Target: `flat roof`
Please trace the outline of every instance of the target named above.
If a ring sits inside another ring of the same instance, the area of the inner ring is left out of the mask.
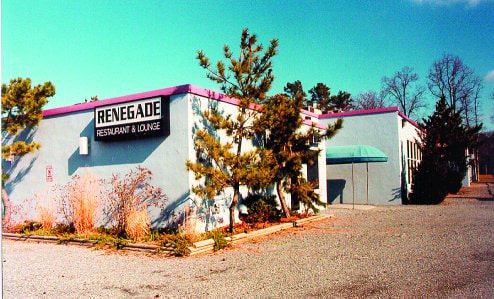
[[[229,97],[219,92],[199,87],[189,84],[182,85],[133,94],[90,102],[72,105],[63,107],[44,110],[42,113],[43,117],[47,117],[61,115],[81,111],[93,109],[96,107],[126,102],[146,98],[161,96],[169,96],[178,94],[189,93],[213,99],[235,105],[238,105],[238,100]],[[394,112],[414,126],[420,129],[422,128],[414,121],[401,112],[397,106],[392,107],[348,111],[336,113],[318,114],[302,109],[301,113],[305,115],[319,119],[340,118],[338,117],[355,116]],[[321,129],[327,128],[308,120],[302,121],[305,125],[317,127]],[[257,111],[261,106],[256,104],[251,104],[250,108]]]
[[[127,102],[129,101],[160,96],[169,96],[178,94],[189,93],[217,100],[223,102],[235,105],[238,105],[239,101],[216,91],[211,90],[188,84],[176,86],[123,96],[90,102],[72,105],[63,107],[44,110],[42,113],[43,117],[48,117],[66,114],[81,111],[90,110],[96,107]],[[304,125],[313,126],[322,129],[326,129],[326,127],[308,120],[303,120]],[[249,108],[257,111],[261,106],[257,104],[251,104]],[[301,113],[313,116],[306,113],[308,112],[302,109]]]
[[[324,119],[337,118],[349,116],[356,116],[371,115],[383,113],[389,113],[393,112],[398,114],[401,117],[417,128],[422,130],[421,126],[416,122],[410,118],[400,111],[398,106],[394,106],[390,107],[370,109],[356,110],[333,113],[322,114],[317,118]]]

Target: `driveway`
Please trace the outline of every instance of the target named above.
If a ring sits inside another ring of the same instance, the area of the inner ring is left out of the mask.
[[[333,210],[334,218],[241,244],[231,249],[209,255],[185,258],[162,258],[137,254],[118,254],[71,246],[3,241],[3,291],[5,298],[86,298],[109,297],[115,298],[136,297],[140,298],[177,297],[355,297],[494,297],[494,201],[488,199],[456,198],[436,206],[413,206],[379,207],[369,210]]]

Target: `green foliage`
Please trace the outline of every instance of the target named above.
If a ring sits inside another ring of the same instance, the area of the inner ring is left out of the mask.
[[[95,244],[101,247],[108,246],[111,248],[116,249],[116,250],[121,249],[126,246],[130,242],[124,237],[111,235],[103,234],[90,234],[85,237],[90,240],[95,241]]]
[[[279,221],[281,217],[281,212],[277,207],[276,196],[271,195],[249,194],[249,196],[244,199],[243,202],[248,208],[248,215],[243,219],[248,223],[273,222]]]
[[[222,229],[215,229],[210,231],[209,231],[204,234],[205,239],[213,239],[214,241],[214,250],[217,251],[222,249],[228,247],[228,243],[226,239],[227,236]]]
[[[298,88],[302,86],[296,81],[285,88],[292,97],[279,94],[268,98],[261,109],[262,113],[256,121],[255,126],[258,133],[268,134],[266,140],[264,147],[271,152],[272,160],[266,162],[270,163],[274,174],[272,184],[275,184],[284,216],[289,217],[290,213],[282,191],[290,192],[298,190],[302,187],[300,184],[305,184],[301,177],[301,172],[303,164],[312,165],[317,162],[319,151],[312,148],[315,141],[320,141],[326,138],[331,138],[342,126],[342,119],[338,119],[334,125],[329,125],[325,131],[317,129],[313,127],[304,132],[301,128],[303,124],[303,120],[300,114],[303,104],[304,96]],[[313,196],[302,196],[303,199],[313,198]]]
[[[183,234],[176,234],[172,235],[167,235],[165,238],[163,242],[163,246],[164,246],[168,243],[174,246],[174,250],[173,251],[176,256],[188,256],[190,253],[190,249],[188,248],[192,245],[188,238]]]
[[[311,96],[310,101],[306,101],[306,105],[311,106],[316,103],[316,108],[320,110],[324,113],[335,110],[343,111],[347,111],[353,109],[353,100],[350,93],[346,92],[340,90],[337,95],[331,95],[330,87],[323,83],[318,83],[308,91]],[[285,92],[287,92],[287,87],[290,91],[293,89],[298,90],[301,86],[296,85],[289,88],[288,83],[286,89],[285,87]],[[295,83],[299,81],[293,82]]]
[[[61,233],[63,234],[58,235],[58,243],[60,244],[64,244],[68,242],[69,241],[73,240],[75,238],[73,234],[65,233]]]
[[[354,108],[353,103],[354,102],[352,98],[350,93],[343,91],[340,90],[337,95],[331,96],[330,101],[330,110],[348,111],[353,109]]]
[[[55,88],[51,82],[46,82],[42,85],[32,87],[30,78],[18,78],[10,80],[10,85],[2,84],[2,131],[15,135],[26,128],[33,128],[38,125],[42,118],[42,108],[48,102],[47,98],[55,95]],[[7,160],[11,154],[18,156],[33,152],[41,147],[36,143],[27,143],[20,141],[10,145],[2,146],[2,157]]]
[[[467,158],[465,154],[466,149],[476,145],[477,135],[481,128],[481,125],[473,128],[468,128],[463,125],[461,114],[452,108],[447,106],[446,98],[442,97],[436,105],[436,110],[428,119],[424,119],[422,127],[425,129],[420,133],[421,140],[419,144],[422,154],[422,160],[417,169],[413,174],[413,181],[412,192],[410,196],[410,202],[418,204],[436,204],[442,202],[448,193],[457,193],[461,187],[461,182],[467,170]]]
[[[319,210],[316,205],[324,205],[324,203],[320,200],[319,195],[313,190],[317,188],[317,182],[310,182],[300,176],[292,180],[292,184],[290,189],[292,196],[296,199],[301,203],[302,203],[305,208],[306,215],[311,210],[316,214]]]
[[[225,63],[221,61],[217,62],[216,69],[212,68],[209,60],[202,51],[198,51],[197,58],[199,60],[200,66],[208,71],[207,76],[210,79],[221,85],[221,90],[227,95],[241,101],[242,105],[245,109],[251,103],[262,103],[268,92],[274,79],[272,72],[272,58],[277,54],[278,40],[272,39],[268,48],[263,54],[264,47],[257,43],[257,35],[248,33],[248,29],[243,29],[241,36],[240,47],[240,51],[238,58],[234,58],[229,46],[225,45],[223,51],[229,68],[225,68]]]
[[[263,46],[257,43],[257,37],[244,28],[241,37],[239,58],[234,58],[229,46],[224,46],[224,54],[228,67],[221,61],[217,62],[216,69],[212,68],[209,60],[202,51],[198,51],[197,58],[201,67],[207,71],[207,77],[221,85],[222,91],[228,96],[238,100],[238,111],[236,115],[223,115],[214,108],[203,113],[205,118],[215,130],[223,130],[230,140],[219,140],[205,129],[197,131],[195,135],[195,147],[197,154],[197,161],[186,161],[187,169],[193,171],[197,180],[204,179],[201,184],[193,188],[193,192],[202,197],[211,198],[220,193],[226,188],[231,187],[234,193],[230,206],[230,230],[233,231],[234,223],[234,209],[238,203],[241,185],[258,188],[269,183],[273,174],[269,162],[270,153],[261,148],[249,151],[242,151],[243,142],[253,138],[255,132],[251,123],[257,118],[258,112],[252,105],[263,103],[274,79],[272,72],[272,57],[277,54],[278,40],[272,40],[267,50],[263,54]]]
[[[67,224],[63,223],[57,223],[54,228],[53,231],[54,229],[55,234],[63,234],[65,233],[70,234],[74,234],[76,230],[74,224],[72,223]]]
[[[306,101],[306,97],[307,95],[303,89],[303,87],[301,81],[297,80],[292,83],[287,83],[285,87],[284,88],[284,92],[291,98],[296,99],[305,103]]]
[[[311,99],[309,103],[310,104],[311,104],[315,103],[318,109],[319,109],[324,112],[322,113],[329,111],[330,109],[330,89],[326,84],[322,83],[317,83],[314,87],[309,90],[309,94],[311,95]]]
[[[23,234],[29,234],[35,231],[37,231],[41,229],[42,228],[42,224],[40,223],[39,222],[26,220],[23,224],[17,224],[13,229],[14,232],[19,232]]]

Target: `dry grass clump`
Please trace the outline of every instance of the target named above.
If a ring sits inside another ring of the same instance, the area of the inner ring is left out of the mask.
[[[186,238],[188,240],[192,243],[202,240],[202,234],[198,233],[197,230],[197,226],[198,216],[196,212],[196,208],[192,208],[192,210],[190,207],[186,206],[184,210],[185,216],[184,214],[184,219],[183,223],[181,227],[181,232]]]
[[[42,224],[42,228],[48,230],[54,226],[56,222],[56,204],[52,197],[45,192],[41,192],[45,194],[35,194],[34,198],[36,202],[36,209],[38,222]]]
[[[125,230],[128,236],[133,239],[139,239],[150,233],[150,220],[146,208],[139,209],[132,209],[127,215],[126,222],[126,226]]]
[[[94,175],[89,173],[85,173],[81,176],[75,175],[70,182],[66,186],[62,186],[62,190],[60,198],[60,208],[67,224],[73,223],[77,233],[82,234],[86,234],[93,231],[97,218],[97,214],[102,195],[103,189],[102,182]]]
[[[104,213],[113,225],[119,234],[126,233],[129,235],[127,229],[136,224],[137,222],[132,225],[128,225],[128,220],[133,218],[130,214],[134,212],[146,211],[148,207],[153,206],[158,207],[162,207],[167,198],[161,189],[153,186],[150,183],[152,177],[152,173],[149,169],[138,166],[136,169],[129,172],[122,177],[118,174],[114,174],[109,182],[111,187],[108,191],[105,203]],[[144,220],[140,219],[141,223]]]

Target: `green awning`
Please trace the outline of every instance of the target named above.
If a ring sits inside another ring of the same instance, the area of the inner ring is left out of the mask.
[[[372,146],[366,145],[353,145],[349,146],[328,146],[326,150],[326,164],[346,164],[355,163],[378,162],[387,162],[388,158],[382,151]]]

